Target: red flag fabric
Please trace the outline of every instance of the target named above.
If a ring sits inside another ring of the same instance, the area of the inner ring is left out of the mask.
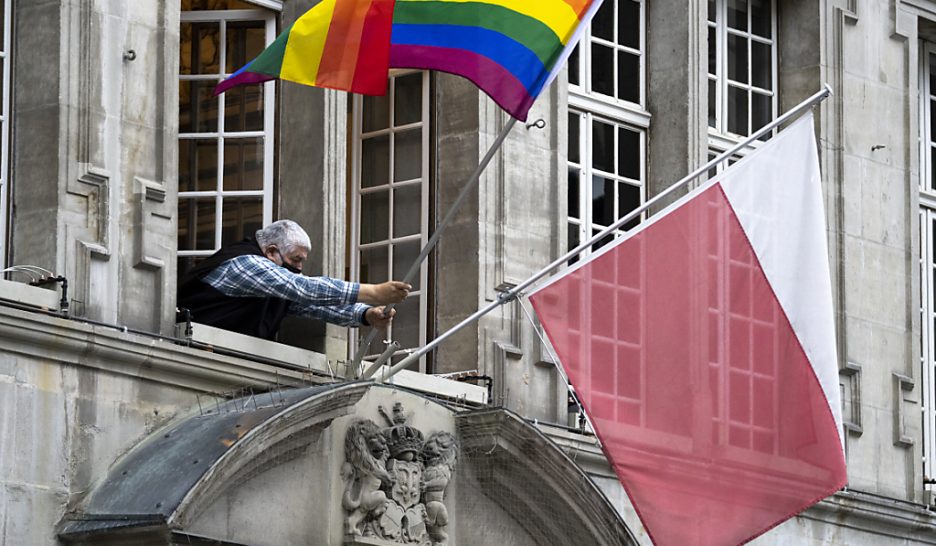
[[[655,545],[728,545],[746,542],[840,489],[846,481],[828,256],[812,115],[804,117],[730,169],[534,293],[530,299],[593,424],[608,457]]]

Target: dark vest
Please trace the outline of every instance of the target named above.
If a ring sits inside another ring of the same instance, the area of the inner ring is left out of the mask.
[[[222,248],[217,252],[199,263],[183,277],[179,285],[177,305],[190,311],[192,321],[256,337],[273,340],[277,333],[281,323],[288,313],[290,302],[279,298],[269,297],[231,297],[225,295],[202,280],[208,274],[227,260],[244,255],[264,256],[257,243],[251,239],[245,240]]]

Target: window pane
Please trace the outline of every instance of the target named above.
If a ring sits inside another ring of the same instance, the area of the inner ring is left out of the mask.
[[[420,241],[416,240],[412,241],[393,245],[393,279],[402,280],[406,275],[418,257],[421,247]],[[420,290],[419,279],[418,274],[412,283],[414,292]]]
[[[581,242],[579,232],[579,225],[570,224],[568,225],[567,236],[568,242],[567,247],[567,251],[570,251],[577,247]],[[577,260],[577,258],[573,258],[570,262],[571,263]]]
[[[189,82],[180,82],[180,94],[179,101],[180,107],[179,132],[183,133],[202,132],[218,132],[218,99],[213,96],[214,82],[203,82],[191,81]]]
[[[385,191],[380,191],[361,195],[361,243],[363,244],[387,240],[389,239],[389,192]]]
[[[422,130],[418,128],[394,134],[394,182],[418,179],[422,177]]]
[[[728,0],[728,26],[731,28],[741,30],[747,30],[747,0]]]
[[[641,202],[640,187],[625,183],[618,183],[618,218],[622,218],[626,215],[640,206]],[[639,224],[639,217],[634,220],[625,224],[624,229],[628,230]]]
[[[265,49],[265,24],[261,21],[228,21],[227,28],[226,73],[232,73],[244,66]]]
[[[227,191],[250,190],[263,190],[263,173],[264,147],[262,138],[250,138],[248,139],[226,139],[224,147],[224,172],[223,189]]]
[[[707,17],[709,21],[716,22],[716,5],[715,0],[708,0],[707,13]]]
[[[717,111],[716,107],[717,103],[717,98],[716,81],[711,79],[708,82],[708,125],[711,127],[716,127],[717,119]]]
[[[765,38],[772,38],[771,21],[771,0],[751,0],[751,29],[752,33]]]
[[[178,250],[215,250],[215,198],[186,199],[181,197],[179,201],[178,228]]]
[[[936,101],[930,101],[929,105],[930,107],[929,118],[930,116],[929,132],[931,142],[932,141],[936,141]]]
[[[931,171],[930,176],[931,179],[930,184],[930,189],[936,190],[936,168],[931,167]],[[930,148],[931,161],[931,165],[936,166],[936,148]],[[934,242],[936,242],[936,237],[934,237]]]
[[[619,0],[618,11],[619,36],[618,43],[636,49],[640,49],[640,2],[633,0]]]
[[[364,188],[387,184],[389,181],[389,135],[384,135],[379,137],[369,138],[362,141],[361,180],[361,186]]]
[[[568,82],[572,85],[580,85],[580,75],[579,73],[580,69],[579,46],[576,45],[567,62],[568,66]]]
[[[219,24],[214,22],[206,23],[192,23],[193,40],[189,62],[190,69],[192,74],[220,74],[219,54],[220,32]]]
[[[619,131],[619,161],[618,174],[640,182],[640,133],[622,127]]]
[[[415,73],[408,75],[395,78],[395,90],[394,101],[395,105],[394,122],[395,126],[400,126],[420,121],[422,116],[422,85],[423,73]]]
[[[625,52],[619,52],[618,57],[619,61],[618,70],[618,98],[635,103],[640,103],[640,79],[639,56]]]
[[[748,83],[748,70],[747,41],[744,37],[728,34],[728,79],[742,83]]]
[[[580,169],[576,167],[568,167],[568,215],[571,218],[580,218],[580,208],[579,204],[580,194],[579,184],[581,173]]]
[[[392,322],[392,334],[393,340],[398,342],[404,348],[415,348],[420,346],[419,335],[419,295],[409,297],[395,307],[397,313]]]
[[[580,163],[580,122],[581,116],[576,113],[570,112],[568,118],[568,161],[575,163]]]
[[[361,253],[360,280],[366,283],[382,283],[390,280],[389,269],[389,252],[386,246],[362,250]]]
[[[615,218],[614,209],[615,204],[614,193],[614,181],[610,179],[594,175],[592,183],[592,219],[593,223],[603,226],[607,226],[614,222]]]
[[[225,93],[225,132],[262,131],[264,120],[264,87],[260,85],[246,85],[232,88]]]
[[[593,133],[592,137],[593,145],[593,151],[592,164],[594,168],[608,172],[614,172],[614,159],[615,143],[614,138],[615,130],[614,126],[603,122],[595,121],[593,124]]]
[[[770,45],[752,41],[751,44],[751,61],[752,81],[753,85],[766,89],[772,89],[772,73],[771,50]]]
[[[363,127],[362,129],[365,133],[388,128],[390,123],[389,94],[382,96],[369,96],[363,97]]]
[[[932,95],[936,94],[936,54],[930,54],[929,57],[929,94]]]
[[[728,90],[728,130],[733,133],[744,136],[748,135],[748,96],[746,91],[729,85]]]
[[[614,68],[614,52],[611,48],[596,44],[592,44],[592,82],[591,80],[592,91],[610,96],[614,95],[614,82],[613,78]]]
[[[260,197],[251,197],[247,198],[224,198],[222,212],[222,246],[239,241],[247,237],[253,237],[256,231],[263,227],[263,203]]]
[[[217,139],[208,140],[181,140],[179,144],[179,192],[194,191],[213,191],[217,189]]]
[[[195,64],[193,54],[193,23],[183,22],[180,26],[180,74],[187,75],[192,74],[192,68]]]
[[[751,124],[752,132],[757,130],[768,124],[772,118],[772,101],[770,96],[761,94],[755,92],[751,94],[752,105]],[[765,138],[769,135],[765,135]]]
[[[592,22],[592,35],[599,38],[612,42],[614,41],[614,13],[615,1],[606,1],[601,6],[595,15]]]
[[[421,229],[421,184],[412,184],[406,186],[394,188],[393,237],[397,238],[420,233]]]
[[[707,44],[708,50],[708,70],[709,74],[718,74],[717,57],[717,42],[716,29],[713,27],[709,27],[708,32],[708,40]]]

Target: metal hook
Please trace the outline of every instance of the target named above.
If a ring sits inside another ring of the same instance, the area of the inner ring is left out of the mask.
[[[542,117],[530,123],[527,123],[526,126],[527,130],[528,130],[534,127],[538,129],[542,129],[546,127],[546,122]]]
[[[123,59],[126,61],[130,61],[131,62],[135,60],[137,56],[135,50],[131,49],[126,51],[123,55]]]

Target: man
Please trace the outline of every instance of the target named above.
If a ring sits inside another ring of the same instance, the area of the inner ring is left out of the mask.
[[[266,339],[274,339],[282,321],[288,315],[310,317],[345,326],[369,325],[381,329],[386,328],[395,312],[384,315],[384,305],[400,302],[406,298],[412,287],[406,283],[391,281],[379,284],[353,283],[327,277],[308,277],[300,273],[311,247],[310,238],[299,225],[290,220],[279,220],[256,232],[256,240],[249,239],[223,248],[198,264],[181,280],[178,293],[178,306],[190,311],[192,321]]]

